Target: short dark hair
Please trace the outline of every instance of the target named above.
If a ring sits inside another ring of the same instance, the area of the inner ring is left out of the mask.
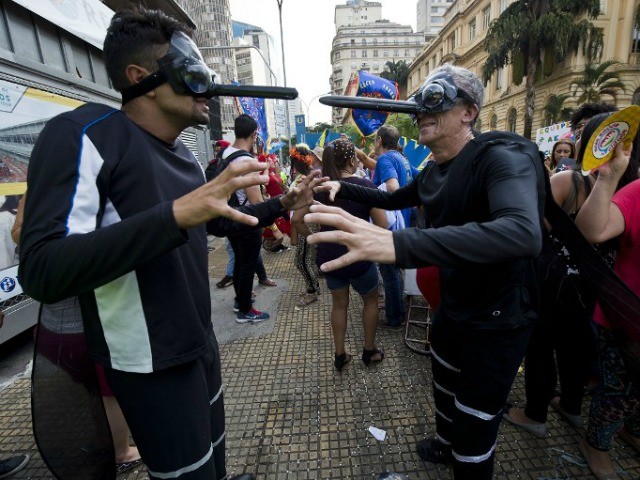
[[[164,53],[164,48],[170,41],[174,32],[182,32],[191,37],[191,30],[182,23],[158,10],[147,10],[141,6],[131,10],[121,10],[114,15],[108,28],[104,43],[104,54],[107,72],[115,89],[119,92],[131,85],[125,74],[126,67],[133,64],[141,66],[152,72],[158,69],[157,61]]]
[[[395,126],[389,125],[384,125],[379,128],[377,132],[377,136],[381,139],[382,146],[386,149],[391,150],[396,150],[400,138],[400,134],[398,130]]]
[[[257,122],[250,116],[246,114],[242,114],[235,118],[234,125],[234,133],[236,138],[246,139],[252,135],[258,128]]]
[[[604,113],[614,112],[618,110],[615,105],[602,102],[600,103],[587,103],[580,106],[573,114],[570,120],[571,130],[575,131],[579,123],[585,118],[591,118],[599,114]]]

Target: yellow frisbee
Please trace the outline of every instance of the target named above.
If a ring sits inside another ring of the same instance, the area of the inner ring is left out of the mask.
[[[606,163],[612,158],[615,147],[622,141],[625,146],[630,145],[637,133],[640,122],[640,106],[634,105],[616,112],[604,120],[597,128],[589,140],[583,158],[582,172],[585,176],[591,171],[599,168]]]

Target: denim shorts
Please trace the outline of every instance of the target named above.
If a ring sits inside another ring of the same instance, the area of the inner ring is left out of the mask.
[[[378,274],[377,269],[374,263],[371,263],[370,266],[365,273],[360,276],[353,278],[346,278],[333,276],[329,273],[325,273],[325,278],[328,290],[338,290],[343,289],[351,285],[358,294],[362,295],[367,294],[378,287]]]

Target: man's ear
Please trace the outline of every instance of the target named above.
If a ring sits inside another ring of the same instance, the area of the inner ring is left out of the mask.
[[[479,113],[479,109],[477,105],[473,104],[465,104],[465,109],[463,118],[463,122],[471,124],[478,117]]]
[[[134,85],[138,83],[147,76],[149,75],[149,71],[144,68],[133,64],[129,64],[125,70],[125,74],[131,85]]]

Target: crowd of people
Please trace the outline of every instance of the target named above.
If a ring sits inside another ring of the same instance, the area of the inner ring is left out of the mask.
[[[499,427],[503,419],[537,436],[546,436],[547,409],[550,404],[575,428],[583,427],[582,404],[588,383],[594,389],[581,451],[598,480],[618,478],[608,453],[616,433],[640,452],[640,397],[638,391],[640,325],[600,298],[581,255],[565,237],[566,224],[548,216],[550,201],[559,204],[576,236],[580,230],[633,296],[640,295],[640,181],[638,177],[639,140],[616,146],[611,162],[585,176],[580,173],[588,141],[616,108],[604,105],[584,105],[572,118],[573,139],[558,140],[546,162],[534,143],[512,132],[476,132],[474,126],[483,103],[483,84],[471,70],[446,64],[431,74],[414,97],[420,143],[431,149],[431,160],[418,172],[398,150],[399,131],[383,125],[374,136],[374,152],[368,156],[344,136],[319,148],[298,145],[291,149],[290,183],[273,157],[254,158],[258,124],[248,114],[236,117],[234,143],[217,143],[216,157],[204,173],[178,137],[185,128],[209,122],[207,100],[192,74],[204,63],[185,26],[158,11],[118,12],[112,19],[104,45],[107,71],[115,88],[124,94],[121,110],[91,103],[52,119],[40,135],[31,158],[20,238],[20,275],[24,291],[44,304],[39,337],[54,320],[84,345],[92,370],[101,380],[106,410],[117,409],[122,436],[133,435],[137,449],[115,445],[115,465],[144,462],[151,478],[225,479],[225,427],[220,356],[212,327],[207,256],[207,234],[228,238],[230,265],[217,287],[234,286],[234,318],[239,324],[267,321],[270,314],[254,308],[253,281],[273,287],[259,255],[266,229],[278,241],[287,233],[296,249],[295,264],[305,283],[296,308],[307,308],[315,302],[325,284],[331,298],[330,326],[334,342],[334,368],[343,372],[353,358],[345,349],[350,287],[362,297],[363,363],[367,366],[384,361],[385,351],[375,340],[379,321],[378,286],[382,279],[386,325],[395,329],[404,322],[401,269],[424,268],[438,276],[439,293],[431,333],[431,358],[436,419],[433,436],[416,444],[417,455],[427,462],[451,464],[456,479],[491,480]],[[526,404],[522,409],[508,403],[512,383],[524,359]],[[42,354],[58,363],[54,350]],[[232,478],[250,480],[247,473]]]

